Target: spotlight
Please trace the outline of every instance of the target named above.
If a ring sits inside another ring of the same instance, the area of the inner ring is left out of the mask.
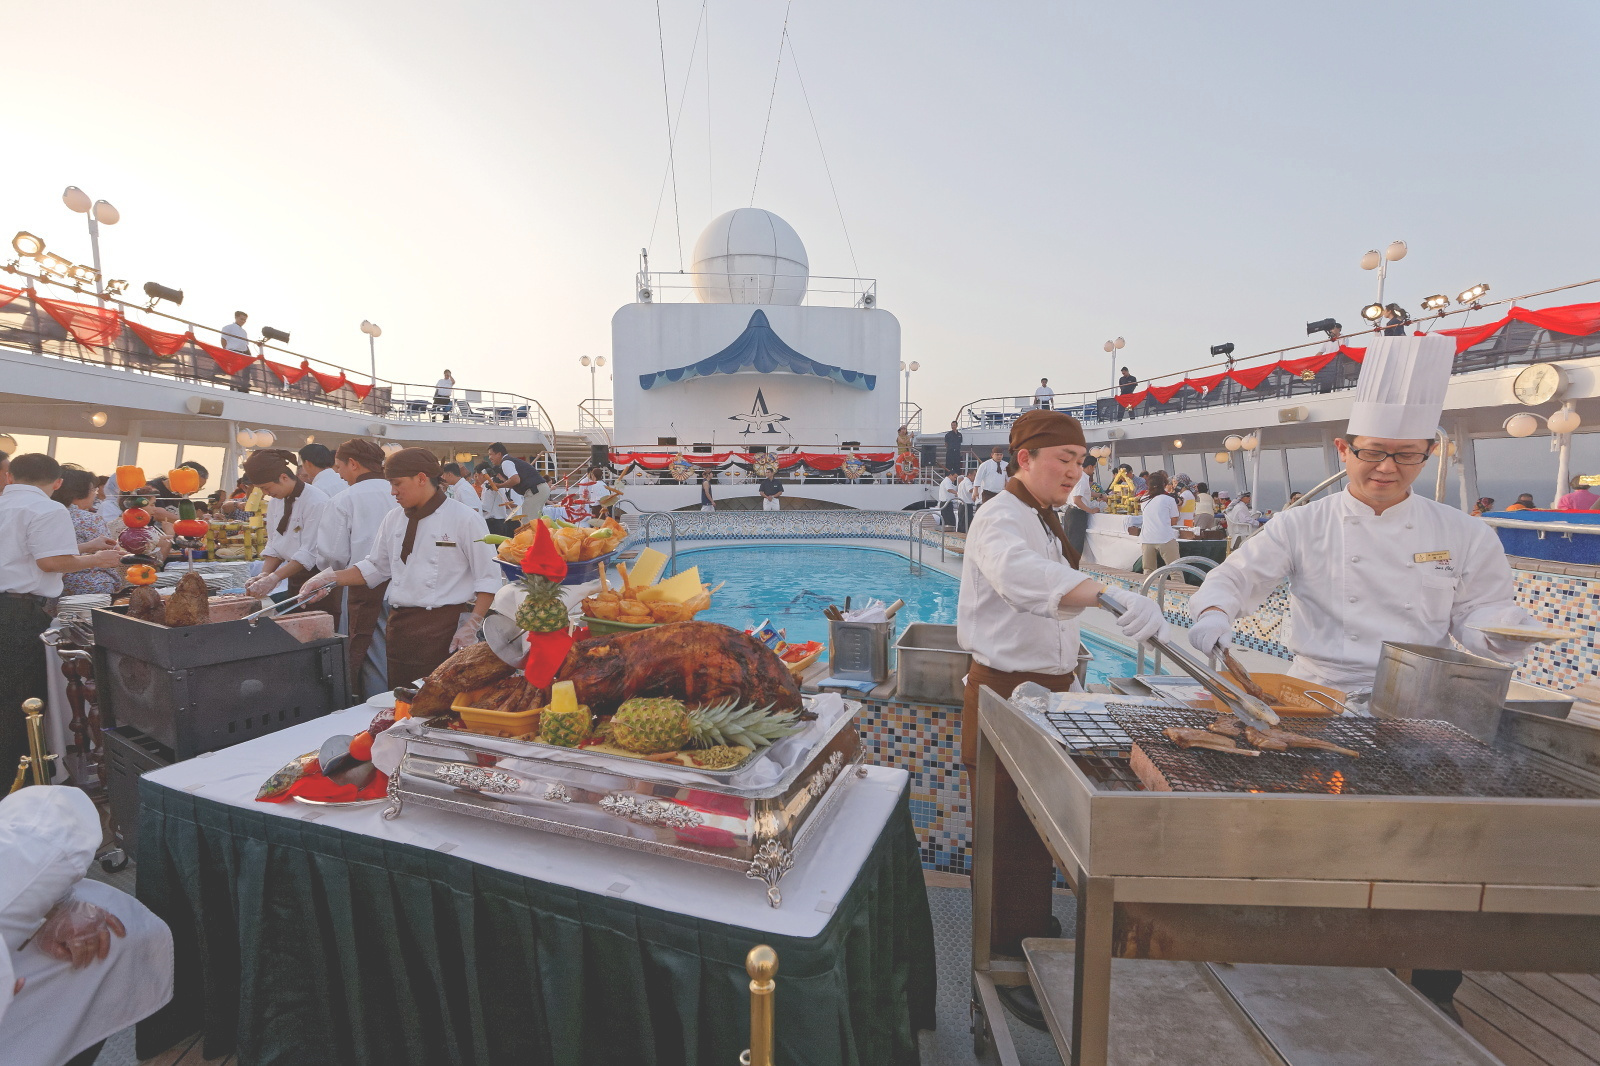
[[[290,339],[289,333],[268,326],[262,328],[262,339],[285,344],[289,343]]]
[[[1490,287],[1487,283],[1481,283],[1465,290],[1458,295],[1457,302],[1463,305],[1474,303],[1483,295],[1489,291]]]
[[[1421,302],[1421,305],[1424,310],[1433,311],[1439,311],[1447,307],[1450,303],[1450,299],[1447,295],[1441,294],[1436,294],[1425,297]]]
[[[1370,322],[1374,322],[1383,317],[1385,312],[1384,306],[1378,303],[1372,303],[1363,307],[1361,311],[1362,318]]]
[[[124,279],[115,279],[105,282],[105,294],[109,296],[116,297],[122,295],[127,289],[130,283]]]
[[[66,277],[73,265],[70,261],[54,253],[44,253],[36,257],[42,273]]]
[[[68,268],[68,277],[75,282],[83,284],[93,284],[98,275],[92,266],[84,264],[74,264]]]
[[[160,300],[165,300],[175,305],[182,305],[184,297],[183,291],[167,287],[152,281],[147,281],[143,287],[143,291],[151,300],[151,305]]]
[[[1320,320],[1306,323],[1306,333],[1308,336],[1321,332],[1327,332],[1333,329],[1340,328],[1340,323],[1331,317]]]
[[[1233,342],[1224,342],[1226,343],[1210,346],[1210,354],[1214,356],[1227,356],[1232,354],[1235,350],[1235,346]]]
[[[108,414],[104,411],[95,411],[89,416],[89,420],[92,425],[97,428],[102,428],[108,423]]]
[[[12,246],[18,255],[27,258],[37,258],[44,253],[45,246],[44,239],[25,231],[20,231],[13,237]]]

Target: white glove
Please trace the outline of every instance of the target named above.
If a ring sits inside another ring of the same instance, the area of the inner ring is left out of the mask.
[[[1189,644],[1209,660],[1214,655],[1231,645],[1232,631],[1232,621],[1222,610],[1206,610],[1195,621],[1188,634]]]
[[[1459,639],[1463,647],[1474,654],[1506,662],[1520,661],[1535,643],[1487,633],[1472,627],[1477,626],[1529,626],[1537,624],[1537,620],[1521,607],[1511,605],[1502,607],[1481,608],[1469,614]]]
[[[331,589],[337,585],[337,572],[331,568],[327,568],[314,575],[301,585],[301,594],[304,598],[301,606],[318,601],[328,594]]]
[[[452,654],[477,642],[484,624],[484,617],[470,613],[461,614],[455,633],[448,649]]]
[[[113,934],[120,938],[126,935],[125,926],[116,916],[93,904],[74,898],[69,898],[57,904],[47,915],[44,922],[32,938],[35,945],[49,957],[62,961],[70,961],[73,969],[79,969],[94,961],[106,959]]]
[[[1161,632],[1164,617],[1161,609],[1154,599],[1125,589],[1107,587],[1106,594],[1125,610],[1117,620],[1117,626],[1124,636],[1136,641],[1145,641]]]
[[[246,594],[258,600],[268,597],[283,580],[281,576],[274,572],[257,576],[249,581],[245,587]]]

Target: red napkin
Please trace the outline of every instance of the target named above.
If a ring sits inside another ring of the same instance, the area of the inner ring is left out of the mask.
[[[285,802],[296,796],[321,802],[351,802],[381,798],[386,794],[388,777],[378,770],[372,781],[359,790],[351,784],[334,782],[323,775],[314,761],[305,775],[283,792],[273,797],[258,800],[258,802]]]

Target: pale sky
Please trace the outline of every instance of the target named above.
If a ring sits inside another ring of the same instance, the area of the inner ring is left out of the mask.
[[[1075,4],[794,0],[789,27],[860,269],[903,325],[904,358],[922,362],[910,392],[936,428],[972,398],[1029,392],[1044,374],[1058,392],[1104,386],[1111,372],[1101,342],[1125,335],[1123,358],[1141,377],[1205,363],[1209,345],[1231,339],[1241,355],[1303,341],[1305,321],[1332,315],[1353,327],[1376,282],[1356,265],[1363,250],[1405,238],[1412,253],[1392,269],[1387,296],[1416,311],[1421,296],[1487,281],[1499,297],[1600,276],[1596,175],[1600,170],[1600,8],[1591,2],[1263,2]],[[667,156],[655,4],[634,0],[580,3],[208,2],[73,3],[8,5],[5,14],[7,102],[0,111],[0,229],[30,229],[67,257],[88,259],[85,226],[58,199],[68,183],[117,205],[124,219],[101,240],[108,275],[184,288],[183,314],[221,326],[236,308],[292,334],[294,349],[360,370],[368,365],[362,318],[380,323],[379,375],[430,384],[445,365],[465,387],[531,393],[568,429],[590,385],[577,357],[609,353],[611,313],[630,298],[639,248],[649,243],[655,269],[678,267],[671,194],[655,216]],[[713,215],[749,202],[784,14],[784,0],[709,0],[679,131],[676,161],[683,255]],[[789,54],[784,55],[756,201],[797,228],[817,275],[856,274]],[[698,0],[661,0],[669,87],[676,109],[703,4]],[[1600,299],[1600,286],[1536,304]]]

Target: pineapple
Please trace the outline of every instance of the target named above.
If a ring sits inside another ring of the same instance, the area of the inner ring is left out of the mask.
[[[681,701],[668,698],[636,698],[623,702],[611,721],[612,743],[640,754],[655,754],[680,750],[686,747],[740,746],[753,749],[770,745],[772,741],[799,732],[794,712],[770,715],[765,708],[738,705],[731,701],[689,711]]]
[[[550,703],[541,713],[540,740],[546,743],[566,747],[576,747],[590,735],[592,720],[591,712],[587,705],[581,705],[577,702],[574,683],[570,680],[557,682],[552,686]]]
[[[516,624],[524,630],[533,633],[549,633],[566,629],[569,624],[568,609],[560,598],[560,583],[533,573],[522,578],[521,584],[527,593],[515,616]]]
[[[709,748],[695,750],[690,756],[691,761],[697,766],[713,770],[718,770],[730,768],[738,764],[751,754],[752,749],[742,746],[717,745]]]

